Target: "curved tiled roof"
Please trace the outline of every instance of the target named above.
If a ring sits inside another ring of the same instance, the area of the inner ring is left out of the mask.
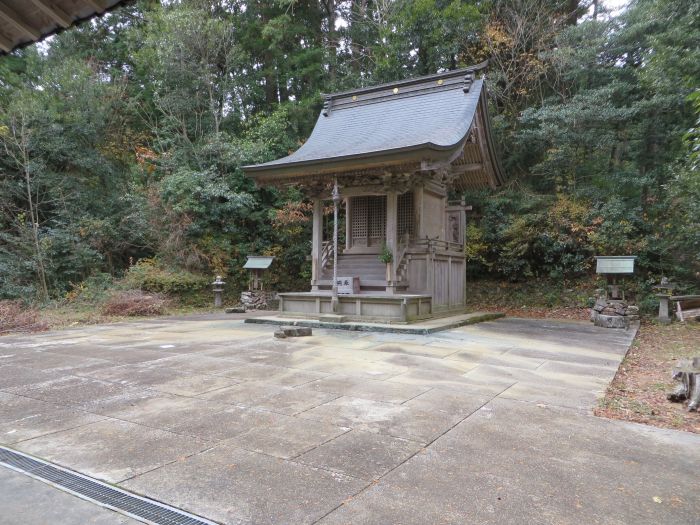
[[[410,160],[431,162],[453,158],[463,146],[479,111],[485,111],[485,80],[475,78],[475,72],[486,65],[481,64],[474,67],[393,83],[328,95],[322,112],[309,138],[298,150],[283,158],[257,165],[245,166],[244,170],[260,182],[281,177],[302,175],[306,173],[378,166]],[[491,148],[493,143],[488,139],[486,148]],[[498,163],[493,166],[500,170]]]
[[[288,156],[258,166],[269,166],[355,155],[366,155],[392,150],[424,146],[429,148],[442,149],[453,147],[463,140],[468,131],[476,109],[483,81],[477,80],[466,95],[458,85],[456,89],[438,90],[408,98],[388,98],[378,103],[332,108],[328,116],[320,116],[310,137],[297,151]]]

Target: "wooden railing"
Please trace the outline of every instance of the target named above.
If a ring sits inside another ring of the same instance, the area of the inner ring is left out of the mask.
[[[407,267],[407,258],[406,256],[409,245],[408,239],[404,239],[399,245],[397,249],[396,257],[394,257],[393,268],[394,278],[396,282],[401,282],[406,280],[405,272]]]
[[[329,264],[331,263],[333,259],[334,247],[333,242],[327,241],[322,242],[321,259],[321,269],[323,270],[327,269]]]

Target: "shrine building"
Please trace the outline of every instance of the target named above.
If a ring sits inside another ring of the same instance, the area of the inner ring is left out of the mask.
[[[406,322],[464,312],[467,291],[464,248],[466,216],[461,194],[467,189],[498,188],[505,179],[490,131],[485,78],[478,78],[486,63],[468,68],[325,96],[324,106],[310,138],[293,154],[271,162],[243,167],[259,186],[296,186],[313,202],[312,271],[310,290],[280,294],[280,315],[341,321]],[[334,189],[338,221],[334,229],[332,216],[323,212],[333,205]]]

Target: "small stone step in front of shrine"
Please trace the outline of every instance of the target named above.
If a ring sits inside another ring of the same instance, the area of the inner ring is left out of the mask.
[[[303,327],[333,329],[354,331],[392,333],[403,334],[426,335],[437,332],[497,319],[504,317],[504,313],[490,312],[472,312],[472,313],[429,319],[409,324],[396,324],[376,322],[356,321],[346,321],[340,316],[329,316],[318,319],[292,318],[280,316],[264,316],[247,318],[244,323],[255,324],[261,324],[282,325],[282,329],[278,330],[293,329],[301,330]]]

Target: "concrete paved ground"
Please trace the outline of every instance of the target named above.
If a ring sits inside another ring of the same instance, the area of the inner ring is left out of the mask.
[[[0,467],[0,525],[40,525],[69,523],[73,524],[96,525],[140,525],[139,521],[102,507],[100,507],[27,476],[9,469]]]
[[[584,323],[543,320],[503,319],[425,336],[315,330],[313,337],[274,340],[274,327],[244,324],[238,319],[193,317],[91,327],[32,336],[0,338],[0,443],[218,521],[233,524],[432,524],[507,523],[698,524],[700,513],[697,480],[700,464],[700,436],[594,418],[589,411],[614,375],[634,334],[597,328]],[[0,476],[0,493],[18,482]],[[65,513],[57,523],[86,523]]]

